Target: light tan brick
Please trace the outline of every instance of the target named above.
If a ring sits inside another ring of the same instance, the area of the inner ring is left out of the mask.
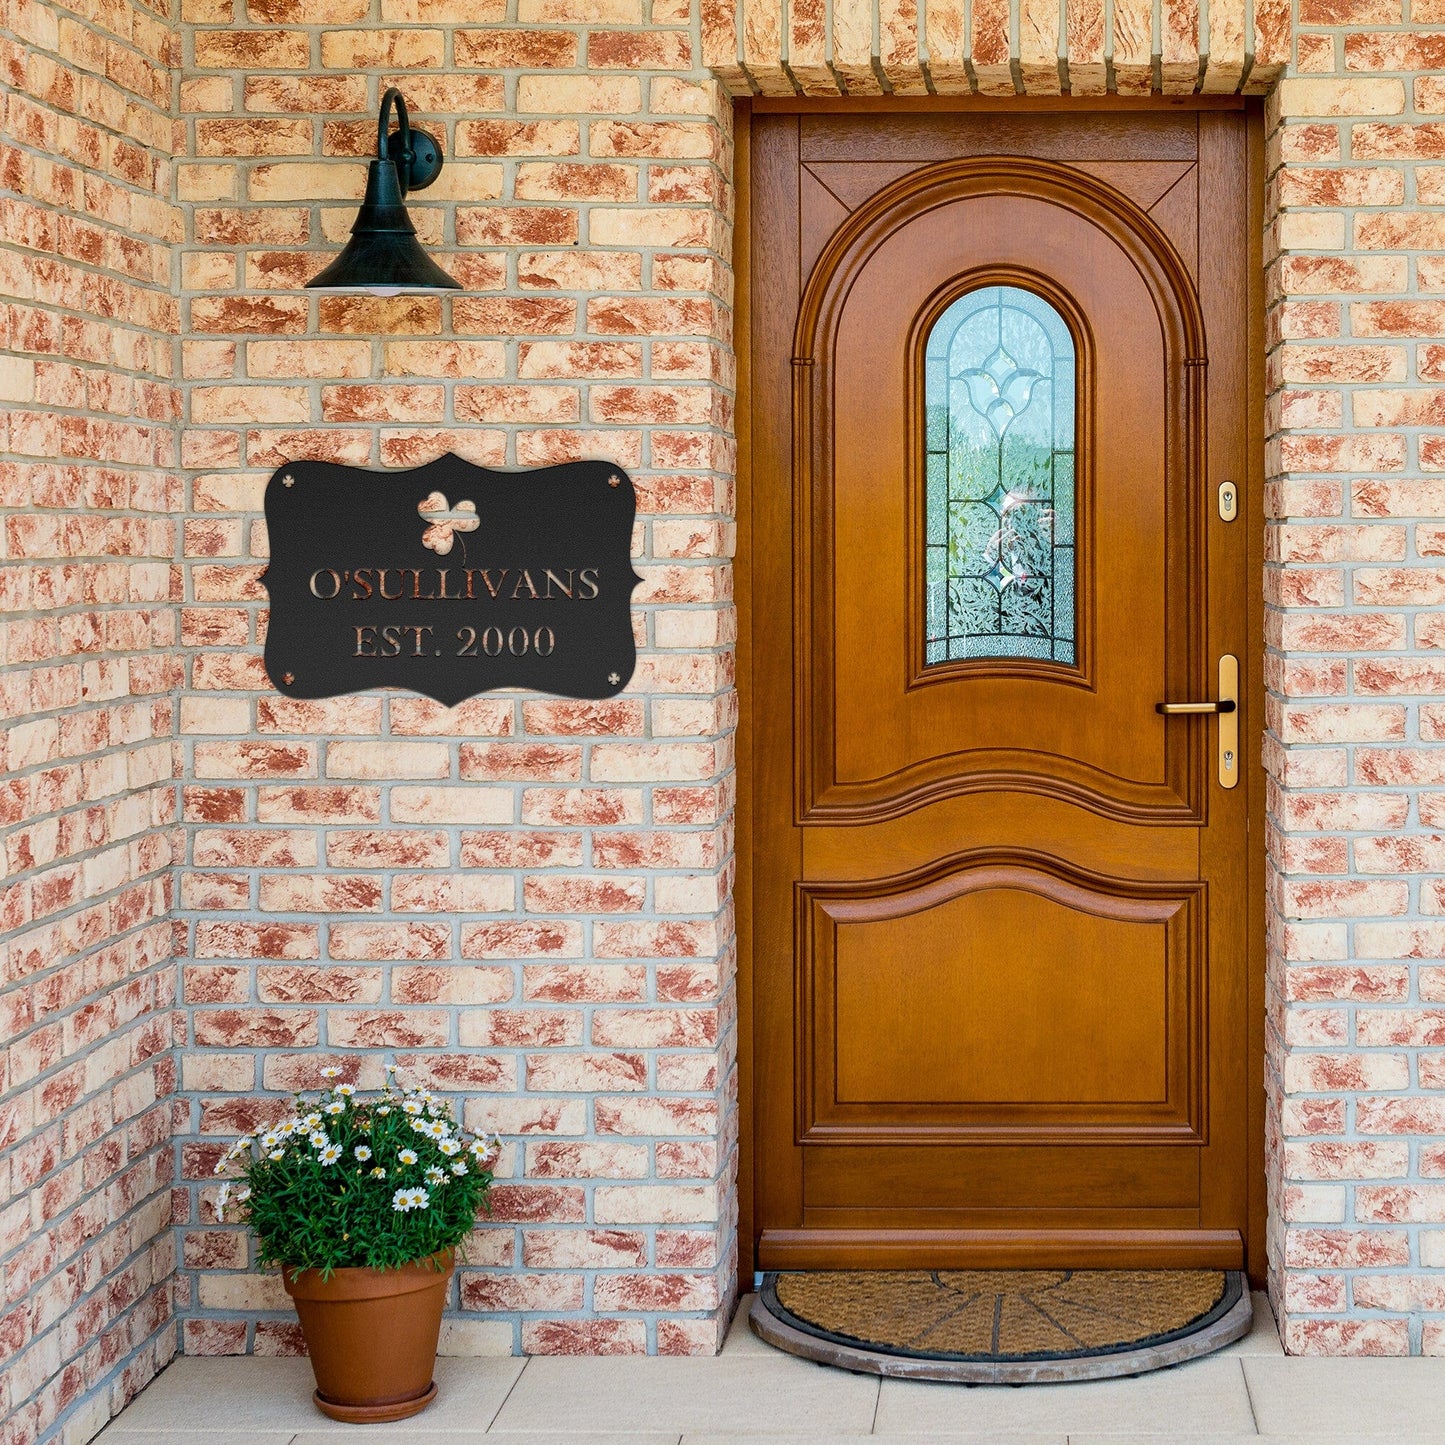
[[[520,114],[552,114],[569,115],[581,113],[628,114],[640,112],[642,104],[641,82],[634,77],[525,75],[518,80],[517,107]]]

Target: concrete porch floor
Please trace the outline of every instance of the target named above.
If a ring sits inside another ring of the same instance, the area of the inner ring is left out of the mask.
[[[765,1435],[773,1445],[848,1445],[865,1440],[887,1445],[978,1445],[1006,1438],[1010,1445],[1184,1445],[1266,1439],[1278,1442],[1445,1441],[1445,1359],[1290,1359],[1283,1355],[1266,1299],[1259,1293],[1251,1336],[1205,1359],[1132,1379],[1024,1387],[923,1384],[856,1376],[780,1354],[749,1334],[744,1298],[723,1353],[714,1359],[621,1357],[455,1358],[438,1361],[439,1398],[423,1415],[401,1424],[361,1427],[329,1422],[312,1406],[310,1368],[304,1359],[182,1358],[173,1363],[97,1438],[106,1445],[330,1445],[351,1432],[397,1445],[500,1441],[510,1445],[712,1445]]]

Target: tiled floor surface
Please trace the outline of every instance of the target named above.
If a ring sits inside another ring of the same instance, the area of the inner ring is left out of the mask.
[[[395,1445],[483,1445],[718,1445],[768,1435],[771,1445],[907,1445],[976,1445],[1003,1440],[1009,1445],[1192,1445],[1221,1445],[1266,1437],[1275,1442],[1445,1442],[1445,1359],[1292,1359],[1283,1357],[1264,1296],[1257,1294],[1255,1329],[1248,1338],[1209,1358],[1133,1379],[1013,1388],[908,1383],[852,1375],[782,1355],[750,1336],[744,1301],[724,1352],[716,1359],[597,1358],[445,1359],[438,1362],[439,1399],[423,1415],[397,1425],[361,1427],[331,1423],[313,1409],[309,1364],[296,1359],[188,1358],[175,1361],[98,1439],[107,1445],[334,1445],[346,1433]]]

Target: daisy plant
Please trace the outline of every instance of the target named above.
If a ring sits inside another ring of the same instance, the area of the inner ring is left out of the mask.
[[[430,1258],[461,1243],[486,1205],[501,1140],[476,1136],[455,1123],[450,1104],[427,1091],[403,1086],[390,1065],[386,1087],[365,1098],[350,1084],[334,1082],[341,1070],[321,1070],[328,1082],[318,1094],[296,1094],[294,1114],[280,1123],[236,1140],[214,1170],[223,1180],[217,1202],[217,1217],[245,1218],[258,1237],[260,1263],[297,1271],[314,1267],[325,1276],[342,1267],[392,1268]]]

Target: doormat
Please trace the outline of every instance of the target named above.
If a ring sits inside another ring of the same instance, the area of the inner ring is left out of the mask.
[[[1137,1374],[1208,1354],[1247,1334],[1252,1320],[1251,1297],[1241,1271],[1132,1270],[943,1270],[768,1273],[750,1315],[750,1326],[763,1340],[789,1353],[859,1372],[965,1383],[1035,1383],[1093,1379]]]

